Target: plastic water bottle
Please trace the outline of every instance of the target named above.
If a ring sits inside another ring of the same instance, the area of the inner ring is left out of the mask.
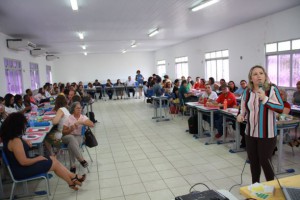
[[[227,99],[225,99],[223,103],[223,109],[226,110],[227,108]]]
[[[203,103],[204,103],[204,107],[206,107],[207,99],[205,96]]]

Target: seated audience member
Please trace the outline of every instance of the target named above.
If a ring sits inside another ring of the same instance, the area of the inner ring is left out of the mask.
[[[75,97],[75,90],[71,89],[73,90],[70,90],[67,96],[68,107],[69,106],[71,106],[73,102],[72,99],[74,95]]]
[[[226,79],[221,78],[223,79],[220,79],[219,83],[220,81],[220,86],[227,86],[227,84],[225,80]]]
[[[215,91],[216,92],[214,85],[215,85],[215,79],[213,77],[209,77],[208,83],[211,87],[212,91]]]
[[[152,88],[155,83],[153,82],[153,78],[151,75],[148,79],[147,86],[148,88]]]
[[[9,93],[5,95],[4,99],[5,111],[7,114],[11,114],[12,113],[17,112],[17,111],[14,106],[14,96],[11,94]]]
[[[71,86],[69,82],[67,82],[65,88],[66,89],[70,89],[70,85]]]
[[[91,97],[91,98],[95,99],[96,88],[95,87],[91,82],[89,82],[87,88],[88,89],[90,89],[87,91],[87,95],[88,93]]]
[[[34,98],[39,104],[42,100],[46,99],[45,92],[43,88],[39,88],[38,92],[34,97]]]
[[[166,83],[169,82],[173,83],[172,82],[171,80],[170,80],[168,75],[164,75],[164,79]]]
[[[204,102],[205,97],[207,100],[207,102],[215,101],[218,97],[217,93],[211,90],[211,88],[209,84],[206,84],[205,91],[199,99],[200,104],[201,103],[205,103]]]
[[[160,76],[157,76],[156,79],[156,83],[153,87],[153,92],[155,96],[162,96],[164,92],[164,89],[162,88],[161,81],[162,81]]]
[[[81,98],[82,98],[88,94],[84,91],[84,89],[83,85],[79,85],[81,86],[78,86],[78,88],[76,92]]]
[[[105,86],[105,90],[107,94],[108,95],[110,100],[112,100],[113,92],[113,85],[110,79],[107,79],[107,82]]]
[[[289,114],[291,110],[291,106],[287,101],[287,94],[285,90],[286,89],[281,88],[280,87],[279,92],[284,104],[284,108],[282,112],[280,113],[283,114],[287,115]]]
[[[25,107],[24,103],[23,105],[23,100],[21,95],[17,94],[16,96],[15,94],[14,100],[15,104],[14,102],[14,106],[17,111],[18,112],[24,113],[23,114],[31,111],[31,106],[29,105]]]
[[[30,149],[32,146],[31,142],[26,140],[22,139],[22,135],[25,133],[27,121],[24,115],[20,113],[13,113],[8,116],[1,127],[0,132],[0,136],[3,141],[3,151],[5,152],[13,174],[16,179],[25,179],[29,177],[37,175],[41,173],[46,173],[50,171],[54,171],[54,173],[65,181],[66,181],[70,188],[74,190],[78,190],[78,185],[80,186],[86,177],[85,175],[81,176],[74,174],[69,171],[53,156],[42,156],[30,157],[29,154]]]
[[[94,83],[93,82],[93,86],[97,87],[96,88],[96,92],[99,93],[99,99],[102,99],[102,86],[100,82],[96,79]]]
[[[179,89],[179,92],[181,96],[184,103],[190,102],[192,101],[193,93],[191,93],[188,89],[188,85],[187,80],[183,80]]]
[[[30,98],[27,94],[23,96],[23,98],[24,102],[23,102],[25,107],[30,107],[31,108],[30,111],[32,111],[36,112],[38,110],[38,106],[32,103],[31,104]]]
[[[126,91],[129,98],[130,96],[130,92],[132,92],[134,98],[135,94],[135,88],[134,90],[135,85],[135,81],[132,80],[130,75],[129,77],[128,75],[128,80],[126,82],[126,87],[127,85]]]
[[[59,92],[60,94],[64,94],[65,86],[62,82],[59,87]]]
[[[209,102],[208,101],[207,106],[216,106],[223,107],[225,99],[226,99],[228,108],[232,108],[238,105],[237,104],[236,98],[233,93],[230,92],[228,87],[224,86],[221,86],[222,92],[218,98],[217,97],[216,101]],[[214,122],[215,126],[218,131],[218,132],[215,136],[216,138],[220,138],[223,134],[223,120],[222,115],[218,113],[214,113]]]
[[[50,91],[50,84],[48,83],[46,83],[43,87],[45,93],[45,97],[48,98],[52,97],[51,96]]]
[[[247,82],[245,80],[241,80],[240,83],[240,85],[241,87],[237,89],[234,93],[235,96],[238,97],[242,96],[242,95],[244,91],[247,87]]]
[[[27,89],[26,92],[27,95],[29,96],[30,100],[31,103],[37,105],[37,102],[33,96],[32,90],[31,89]]]
[[[297,91],[295,93],[294,91],[292,103],[295,105],[300,105],[300,81],[298,81],[296,85],[296,87]]]
[[[45,145],[47,149],[51,156],[53,156],[55,155],[53,151],[52,146],[60,148],[59,147],[61,146],[61,142],[63,126],[64,123],[70,115],[67,105],[67,100],[65,96],[63,95],[58,95],[55,101],[55,106],[53,109],[56,113],[55,117],[52,119],[52,123],[53,125],[57,125],[57,128],[48,133],[45,140]]]
[[[177,78],[174,82],[174,86],[172,92],[172,98],[170,100],[171,103],[176,103],[176,104],[180,103],[179,98],[179,92],[180,80],[178,79]]]
[[[193,87],[194,83],[194,82],[191,77],[192,76],[188,76],[187,79],[187,86],[189,92]]]
[[[238,86],[237,88],[234,82],[235,81],[229,81],[228,84],[229,90],[232,94],[233,93],[238,89]]]
[[[7,117],[7,113],[5,112],[4,99],[3,97],[0,97],[0,126],[1,128],[2,121]]]
[[[193,89],[200,90],[200,83],[201,85],[200,81],[201,81],[200,77],[196,77],[196,80],[193,86]]]
[[[116,90],[117,99],[119,99],[119,95],[120,96],[122,100],[123,94],[124,89],[123,88],[119,88],[117,89]],[[117,79],[117,82],[113,85],[116,86],[120,86],[118,87],[124,86],[123,82],[122,84],[120,80],[121,79]]]
[[[206,88],[205,84],[206,86],[206,82],[204,78],[203,77],[200,81],[200,89],[205,89]]]
[[[170,81],[166,81],[166,82],[163,87],[164,92],[166,96],[171,96],[172,90],[171,92],[172,87],[171,89],[172,85],[172,83]]]
[[[71,115],[64,121],[62,133],[63,134],[62,141],[63,143],[68,145],[68,148],[70,160],[70,171],[72,172],[76,172],[75,159],[76,158],[84,168],[88,167],[88,164],[83,157],[81,153],[80,146],[83,141],[82,133],[82,126],[94,127],[92,126],[94,126],[93,122],[89,120],[87,116],[81,114],[82,110],[82,108],[79,102],[75,102],[71,105],[70,109],[70,113]]]
[[[144,81],[143,84],[143,91],[145,95],[146,96],[148,88],[148,86],[146,85],[148,85],[147,81]]]

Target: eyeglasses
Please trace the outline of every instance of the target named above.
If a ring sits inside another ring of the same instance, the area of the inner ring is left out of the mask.
[[[81,107],[77,107],[74,109],[83,109]]]

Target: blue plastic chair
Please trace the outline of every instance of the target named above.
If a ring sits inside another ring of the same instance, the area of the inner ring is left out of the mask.
[[[15,185],[18,183],[25,183],[27,187],[27,181],[37,180],[40,179],[44,179],[46,184],[47,196],[48,200],[49,199],[50,191],[48,175],[49,174],[45,173],[38,174],[34,176],[29,177],[25,179],[18,179],[14,178],[14,176],[11,170],[10,165],[4,152],[4,150],[2,150],[2,158],[4,162],[4,163],[7,167],[10,175],[12,179],[13,183],[10,196],[10,200],[14,199],[14,193]],[[26,187],[26,191],[27,189]]]

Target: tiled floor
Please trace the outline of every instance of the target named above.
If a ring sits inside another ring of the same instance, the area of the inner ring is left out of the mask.
[[[156,122],[152,119],[153,109],[141,99],[132,99],[128,100],[106,101],[96,101],[93,107],[97,120],[101,123],[97,123],[94,132],[99,140],[99,146],[89,150],[95,162],[89,162],[91,172],[87,175],[87,179],[78,192],[74,192],[68,188],[67,184],[55,177],[50,180],[53,199],[88,200],[100,199],[105,200],[170,200],[179,195],[187,194],[192,185],[199,182],[204,183],[214,189],[229,189],[232,185],[240,183],[240,177],[246,156],[245,152],[233,154],[228,152],[230,145],[204,145],[205,139],[197,140],[185,131],[187,127],[187,117],[177,117],[168,122]],[[300,170],[300,148],[295,148],[295,156],[292,155],[291,148],[285,144],[283,165],[288,168],[294,168],[299,175]],[[248,163],[243,174],[243,186],[252,183]],[[239,199],[244,199],[239,194],[239,185],[231,191]],[[196,186],[196,190],[204,190],[204,186]],[[277,154],[272,161],[277,163]],[[86,152],[84,157],[89,161]],[[284,174],[278,177],[291,175]],[[43,187],[41,182],[38,186]],[[261,179],[264,180],[264,174]]]

